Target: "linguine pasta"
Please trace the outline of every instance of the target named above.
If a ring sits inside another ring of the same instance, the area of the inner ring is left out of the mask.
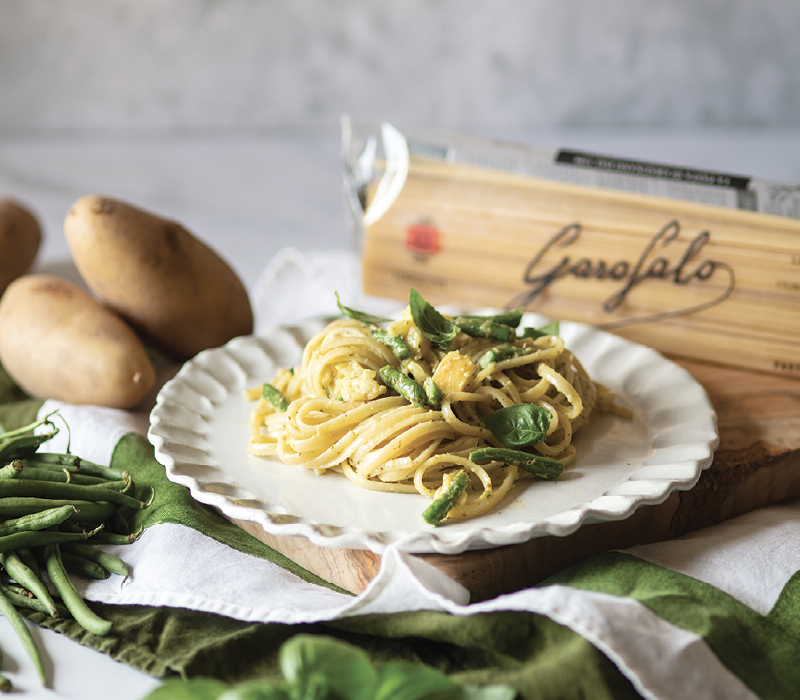
[[[514,316],[444,318],[412,290],[412,302],[400,319],[380,328],[378,320],[340,306],[350,316],[332,322],[307,343],[299,366],[281,370],[270,384],[246,391],[248,400],[257,402],[251,411],[249,451],[256,456],[276,456],[283,462],[319,472],[339,471],[363,489],[419,493],[434,501],[441,513],[426,519],[436,525],[442,518],[471,518],[483,514],[500,502],[519,478],[553,478],[575,461],[574,433],[597,411],[630,414],[615,404],[611,391],[592,380],[554,329],[515,331],[512,322],[521,318],[521,310]],[[504,341],[491,337],[497,326]]]

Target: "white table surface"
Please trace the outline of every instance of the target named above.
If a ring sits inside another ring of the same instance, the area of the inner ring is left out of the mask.
[[[111,135],[51,136],[46,138],[0,137],[0,196],[12,196],[27,204],[39,216],[46,237],[34,269],[78,280],[61,227],[69,207],[78,197],[95,192],[117,197],[178,220],[224,255],[251,289],[271,257],[284,246],[306,249],[339,249],[352,246],[343,203],[337,126],[325,133],[294,132],[239,135],[212,135],[115,137]],[[800,184],[800,128],[767,131],[595,132],[484,130],[485,134],[609,154],[724,171]],[[3,669],[19,691],[16,697],[137,700],[159,682],[48,630],[33,629],[50,665],[53,690],[40,688],[32,665],[6,620],[0,617],[0,638],[5,657]]]

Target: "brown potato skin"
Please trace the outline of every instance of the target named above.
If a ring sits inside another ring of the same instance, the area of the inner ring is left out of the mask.
[[[11,282],[27,272],[33,263],[38,252],[42,238],[41,228],[39,222],[32,212],[20,203],[11,199],[0,199],[0,296]]]
[[[155,382],[155,370],[142,343],[132,329],[121,319],[78,286],[52,275],[25,275],[11,283],[0,301],[0,360],[9,374],[25,392],[35,397],[55,399],[74,404],[85,404],[127,409],[135,406],[150,392]]]
[[[253,315],[247,290],[237,275],[221,257],[179,224],[120,201],[97,195],[89,195],[78,200],[65,218],[64,231],[76,265],[87,286],[101,299],[125,319],[148,341],[177,359],[186,360],[205,348],[221,346],[234,337],[253,333]]]

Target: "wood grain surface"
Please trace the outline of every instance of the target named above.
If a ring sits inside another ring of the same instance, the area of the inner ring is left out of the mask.
[[[717,413],[721,443],[710,466],[693,489],[674,493],[662,504],[642,507],[624,521],[585,525],[567,537],[539,537],[524,543],[454,555],[427,554],[418,556],[467,588],[474,600],[482,600],[537,584],[564,567],[601,552],[669,539],[800,494],[800,381],[796,379],[723,367],[672,357],[704,386]],[[313,573],[353,593],[361,593],[380,569],[380,556],[368,551],[316,547],[305,539],[270,535],[251,523],[237,521],[241,527]]]

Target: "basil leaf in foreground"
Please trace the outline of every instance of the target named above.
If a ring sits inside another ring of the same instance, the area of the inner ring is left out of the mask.
[[[392,319],[376,316],[363,312],[352,309],[341,304],[339,299],[338,292],[335,292],[336,299],[338,307],[345,317],[367,324],[375,324],[387,322],[391,322]]]
[[[520,404],[503,408],[483,418],[483,423],[504,446],[513,449],[524,447],[540,443],[545,439],[550,422],[550,412],[536,404]]]
[[[298,634],[283,644],[279,651],[279,665],[286,681],[293,690],[293,697],[304,698],[341,698],[349,700],[373,700],[378,680],[378,675],[365,651],[357,647],[323,636]]]
[[[410,289],[409,307],[412,318],[416,326],[422,334],[438,347],[446,349],[459,331],[458,326],[444,317],[413,288]]]
[[[395,661],[386,663],[380,670],[380,678],[374,700],[462,700],[464,694],[461,687],[443,673],[431,667],[417,663],[402,661]]]

